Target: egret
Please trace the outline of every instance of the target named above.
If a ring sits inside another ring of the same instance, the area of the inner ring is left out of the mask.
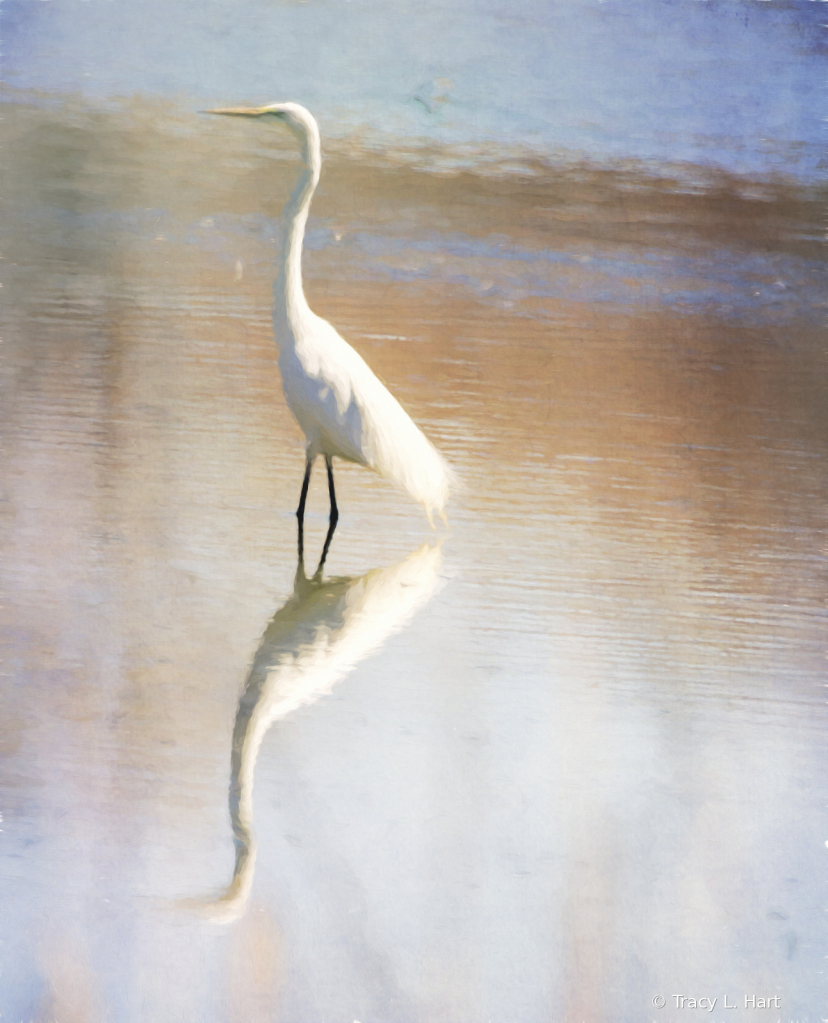
[[[214,109],[208,113],[277,120],[288,127],[300,143],[304,169],[283,211],[282,249],[274,285],[273,326],[279,350],[279,365],[286,402],[306,436],[306,465],[297,514],[299,552],[302,556],[304,511],[313,464],[319,455],[325,457],[330,503],[329,526],[319,567],[323,565],[338,518],[332,462],[334,457],[366,466],[398,486],[423,505],[431,523],[433,510],[443,515],[453,474],[447,463],[365,362],[328,322],[312,312],[303,293],[301,267],[302,247],[310,204],[319,180],[322,163],[319,126],[311,113],[298,103],[286,102],[251,108],[243,107]]]

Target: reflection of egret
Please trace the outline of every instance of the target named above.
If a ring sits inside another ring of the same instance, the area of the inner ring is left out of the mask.
[[[285,229],[282,255],[274,288],[274,330],[280,350],[279,362],[286,401],[307,437],[307,461],[298,510],[300,557],[302,549],[304,509],[313,461],[321,454],[326,461],[330,502],[330,523],[322,557],[323,563],[338,517],[332,468],[333,456],[370,467],[403,489],[424,506],[430,520],[433,509],[442,514],[451,478],[445,461],[359,355],[347,344],[330,324],[311,312],[303,293],[301,271],[302,246],[309,207],[321,173],[321,150],[318,124],[309,111],[296,103],[281,103],[255,108],[231,108],[209,111],[213,113],[281,120],[298,138],[306,166],[284,210]]]
[[[441,559],[440,548],[425,545],[398,564],[357,577],[322,579],[319,574],[308,580],[300,558],[292,597],[270,620],[251,665],[237,711],[232,743],[230,811],[236,849],[236,859],[233,880],[223,896],[209,908],[211,917],[218,922],[232,921],[241,914],[252,884],[256,852],[252,828],[252,804],[254,769],[262,739],[272,723],[329,692],[359,661],[377,649],[388,636],[400,629],[436,590]]]

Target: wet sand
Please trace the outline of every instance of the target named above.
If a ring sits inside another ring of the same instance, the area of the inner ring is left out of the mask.
[[[216,924],[178,902],[218,896],[232,880],[234,855],[228,797],[236,706],[267,626],[295,590],[295,510],[302,473],[302,439],[282,400],[269,316],[275,219],[297,171],[286,141],[135,102],[120,116],[81,107],[5,108],[3,272],[4,595],[3,778],[4,1018],[196,1020],[592,1021],[649,1018],[655,994],[782,996],[785,1015],[804,1017],[819,1004],[821,950],[816,875],[824,857],[825,367],[817,195],[789,183],[575,166],[510,175],[434,174],[334,145],[311,216],[305,265],[309,302],[359,350],[448,457],[462,479],[441,549],[440,584],[409,620],[359,659],[331,692],[272,724],[257,756],[253,804],[258,856],[248,895],[235,920]],[[342,516],[326,569],[351,581],[400,564],[432,536],[419,508],[365,471],[344,465],[337,474]],[[310,494],[310,546],[320,548],[328,514],[321,477]]]

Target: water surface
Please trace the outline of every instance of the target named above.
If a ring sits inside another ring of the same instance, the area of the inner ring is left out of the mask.
[[[824,864],[826,380],[818,200],[807,186],[723,173],[692,189],[684,177],[584,164],[442,175],[333,143],[312,217],[305,263],[309,300],[365,357],[449,458],[464,483],[451,503],[449,535],[431,534],[421,510],[361,468],[338,469],[341,518],[320,590],[297,590],[294,515],[303,468],[303,441],[282,400],[269,316],[273,242],[297,165],[277,135],[138,98],[116,113],[78,99],[5,108],[3,237],[4,629],[2,848],[3,1019],[254,1021],[670,1020],[671,996],[781,996],[785,1019],[813,1019],[822,1000],[825,938],[816,877]],[[321,673],[303,701],[262,729],[253,772],[254,862],[230,914],[209,912],[234,878],[232,739],[265,668],[295,656]],[[328,515],[321,473],[309,495],[309,547],[319,552]],[[400,580],[402,570],[418,597],[404,604],[402,583],[372,604],[370,580]]]

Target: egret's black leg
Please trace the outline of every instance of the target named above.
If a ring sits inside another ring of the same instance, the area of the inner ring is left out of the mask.
[[[298,521],[298,552],[299,560],[303,561],[303,548],[304,544],[303,537],[304,515],[306,501],[311,474],[312,466],[312,461],[309,457],[306,464],[306,468],[301,491],[299,506],[296,513]]]
[[[330,505],[330,517],[329,519],[331,528],[335,528],[338,521],[338,507],[337,507],[331,457],[326,457],[326,463],[328,482]]]
[[[338,521],[338,511],[336,500],[331,456],[326,456],[326,463],[330,503],[330,511],[329,526],[317,571],[317,576],[321,571],[325,562],[333,535]]]

